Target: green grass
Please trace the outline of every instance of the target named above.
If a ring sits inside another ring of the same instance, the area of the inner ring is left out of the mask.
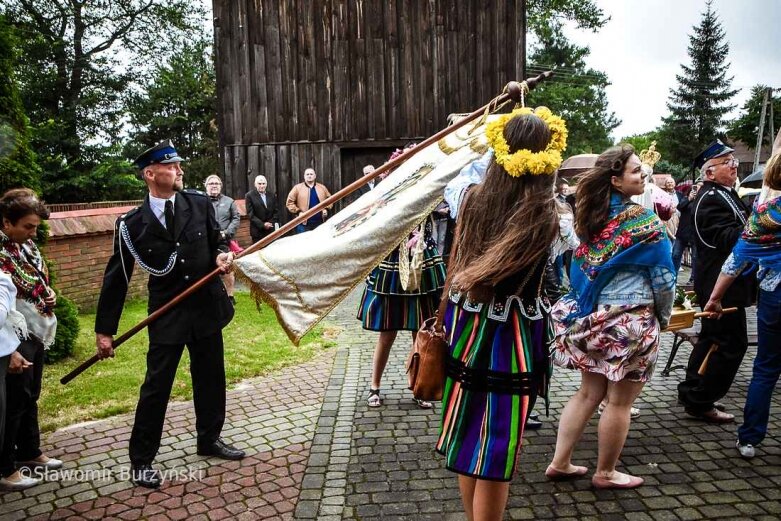
[[[148,337],[145,329],[117,349],[115,358],[98,362],[67,385],[60,384],[60,378],[95,353],[94,327],[95,317],[93,313],[79,315],[81,329],[74,352],[71,357],[45,367],[39,409],[39,418],[42,431],[50,431],[70,424],[107,417],[134,410],[145,374]],[[337,331],[327,326],[318,326],[302,340],[299,348],[293,345],[277,322],[273,310],[265,304],[258,313],[254,302],[247,293],[237,293],[236,313],[231,323],[223,331],[225,350],[226,377],[229,385],[251,377],[262,375],[283,367],[301,363],[311,359],[320,351],[333,345]],[[188,352],[185,348],[172,391],[172,400],[190,400],[192,395]],[[119,329],[121,334],[146,317],[146,300],[137,300],[126,303]]]

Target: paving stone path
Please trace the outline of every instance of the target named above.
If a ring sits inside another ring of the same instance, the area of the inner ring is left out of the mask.
[[[51,481],[24,492],[0,493],[0,519],[249,519],[388,520],[401,519],[464,520],[455,477],[443,468],[442,458],[433,452],[439,421],[439,403],[433,411],[419,409],[405,389],[404,364],[410,334],[400,333],[383,381],[384,407],[372,410],[365,405],[376,334],[362,331],[354,317],[359,293],[352,294],[327,320],[342,327],[337,348],[325,351],[314,360],[267,377],[248,380],[230,392],[225,436],[251,454],[241,462],[225,462],[196,456],[191,402],[170,404],[158,466],[167,470],[171,477],[158,492],[132,487],[122,474],[127,472],[127,442],[133,416],[127,415],[58,431],[46,437],[47,452],[66,461],[66,471],[82,471],[84,475]],[[559,483],[548,483],[543,475],[555,445],[555,427],[563,405],[578,385],[577,373],[556,370],[551,389],[550,415],[541,430],[526,433],[519,473],[512,485],[506,519],[743,519],[776,520],[781,518],[781,444],[775,435],[781,428],[781,396],[776,395],[768,439],[751,462],[735,456],[735,425],[709,425],[685,418],[676,401],[676,386],[683,373],[682,369],[662,378],[659,370],[638,401],[643,414],[634,421],[622,457],[622,469],[646,477],[646,485],[634,491],[593,491],[588,479]],[[725,402],[738,419],[749,381],[753,351],[752,347]],[[578,464],[596,466],[596,418],[589,425],[575,457]],[[659,364],[667,360],[673,335],[663,334]],[[678,361],[684,363],[690,349],[682,347]]]

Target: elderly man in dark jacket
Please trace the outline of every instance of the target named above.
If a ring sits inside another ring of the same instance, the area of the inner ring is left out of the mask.
[[[219,226],[222,239],[229,242],[234,239],[240,223],[240,215],[235,201],[231,198],[221,193],[223,184],[218,175],[211,175],[205,179],[206,192],[210,199],[215,211],[215,217]],[[234,291],[235,283],[235,276],[233,272],[229,272],[221,276],[230,300],[235,305]]]
[[[738,307],[738,312],[723,315],[721,319],[702,319],[702,327],[699,339],[692,352],[688,363],[686,380],[678,384],[679,399],[690,416],[712,423],[725,423],[734,421],[734,416],[724,412],[717,401],[727,394],[748,347],[745,307],[751,305],[756,291],[754,277],[739,277],[722,298],[723,307]],[[734,189],[738,164],[730,148],[716,140],[695,161],[695,167],[700,167],[705,180],[694,202],[694,231],[697,251],[695,291],[699,302],[703,306],[708,300],[724,262],[731,252],[743,229],[750,211],[743,203]]]
[[[279,217],[278,204],[275,195],[267,191],[267,179],[262,175],[256,176],[254,184],[255,188],[250,190],[245,197],[245,207],[247,215],[250,221],[250,232],[254,244],[274,231],[275,227],[279,226]]]
[[[214,209],[205,192],[182,190],[183,172],[179,165],[181,159],[169,140],[146,151],[134,161],[150,190],[143,203],[117,220],[113,253],[106,268],[98,305],[95,325],[97,353],[100,358],[113,357],[113,336],[117,331],[131,276],[136,264],[151,275],[148,282],[148,312],[154,312],[217,267],[224,271],[230,271],[232,259],[214,216]],[[151,465],[159,449],[167,405],[177,368],[185,345],[189,349],[196,421],[198,454],[236,460],[244,457],[244,453],[223,442],[220,437],[225,417],[226,395],[222,330],[233,318],[233,307],[220,280],[213,278],[182,303],[150,324],[146,376],[141,388],[130,443],[131,480],[137,485],[152,488],[160,487],[162,475]]]

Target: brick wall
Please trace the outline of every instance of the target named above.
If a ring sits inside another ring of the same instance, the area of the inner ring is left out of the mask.
[[[44,256],[51,262],[56,273],[56,288],[77,304],[81,310],[93,310],[97,305],[105,267],[112,253],[113,224],[118,216],[129,208],[107,208],[105,209],[52,213],[49,221],[50,229],[50,237],[47,244],[42,249]],[[136,266],[131,282],[129,297],[145,297],[148,275]],[[249,222],[244,213],[243,201],[237,201],[242,217],[237,239],[244,248],[250,245]]]
[[[113,231],[86,235],[51,237],[43,250],[45,257],[50,260],[56,273],[56,288],[72,300],[83,310],[93,309],[97,304],[104,271],[112,250]],[[131,280],[131,285],[128,295],[132,297],[145,296],[147,276],[143,271],[136,269]]]

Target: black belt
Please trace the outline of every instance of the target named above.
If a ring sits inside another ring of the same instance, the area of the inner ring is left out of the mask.
[[[449,356],[446,361],[446,370],[447,376],[461,383],[462,388],[476,392],[488,392],[513,395],[536,395],[538,387],[537,379],[533,372],[509,373],[490,370],[469,368],[461,361]]]

